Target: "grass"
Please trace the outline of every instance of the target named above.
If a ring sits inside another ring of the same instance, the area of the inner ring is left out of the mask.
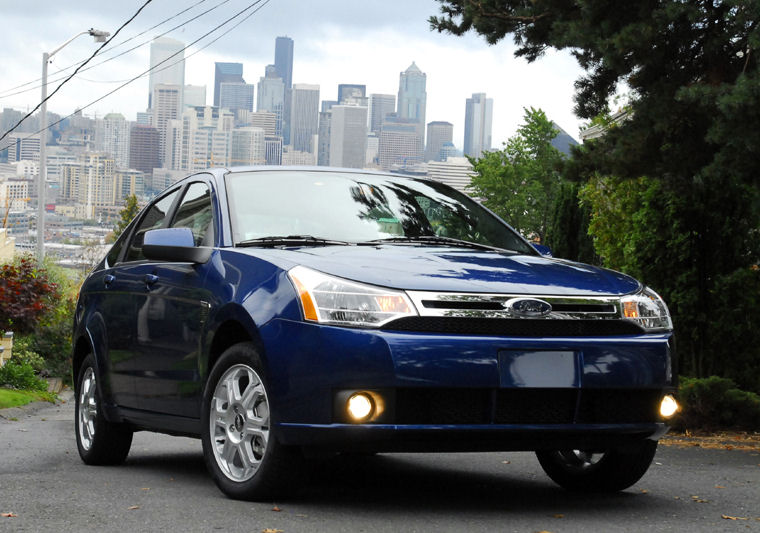
[[[22,406],[35,401],[45,401],[54,403],[56,399],[56,395],[51,393],[34,391],[18,390],[0,388],[0,409]]]

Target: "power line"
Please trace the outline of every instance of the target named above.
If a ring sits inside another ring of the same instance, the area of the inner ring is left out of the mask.
[[[80,107],[74,112],[48,125],[47,130],[72,117],[77,113],[99,102],[137,80],[143,77],[153,71],[161,71],[170,67],[181,61],[185,61],[187,58],[183,58],[160,69],[157,68],[186,50],[238,17],[255,7],[256,8],[231,27],[189,55],[188,58],[200,52],[226,35],[239,26],[267,5],[272,0],[257,0],[229,18],[186,46],[140,74],[132,78],[113,90],[94,100],[85,105]],[[42,133],[46,130],[40,130],[30,135],[36,135]],[[1,151],[8,149],[10,145],[0,148]],[[10,129],[0,140],[12,131]]]
[[[220,3],[214,6],[150,39],[128,49],[116,55],[112,56],[81,70],[81,72],[85,72],[123,56],[151,42],[156,38],[162,37],[192,22],[216,9],[229,2],[231,0],[222,0]],[[156,25],[116,45],[110,49],[111,51],[120,46],[140,36],[170,20],[186,12],[206,0],[200,0],[199,2]],[[10,93],[0,95],[0,98],[9,98],[23,93],[41,88],[41,84],[36,86]],[[11,91],[41,80],[39,77],[38,79],[7,90]],[[55,74],[66,70],[79,63],[75,63],[58,71]],[[51,80],[47,83],[53,83],[64,78],[63,77]],[[103,82],[106,83],[118,83],[125,80],[118,80],[111,82]],[[84,80],[93,82],[96,80]]]
[[[109,44],[119,33],[126,26],[135,19],[144,8],[154,0],[146,0],[144,4],[124,23],[117,29],[113,35],[109,38],[99,47],[95,51],[89,58],[85,61],[49,95],[29,112],[17,123],[11,128],[0,136],[0,141],[1,141],[37,110],[41,107],[42,103],[46,102],[55,94],[87,64],[91,60],[97,55],[99,51]],[[43,138],[40,142],[44,142]]]

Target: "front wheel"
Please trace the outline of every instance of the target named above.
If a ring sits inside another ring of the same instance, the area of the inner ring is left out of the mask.
[[[645,473],[651,464],[657,448],[657,441],[646,440],[631,446],[611,449],[601,453],[579,450],[537,451],[536,454],[540,464],[548,476],[559,485],[568,490],[587,492],[614,492],[626,489],[636,483]]]
[[[245,500],[268,500],[281,493],[296,472],[297,452],[280,444],[272,433],[269,391],[260,357],[252,344],[245,343],[232,346],[224,352],[211,371],[204,393],[202,412],[202,442],[205,462],[209,471],[219,488],[230,498]]]
[[[101,396],[92,355],[87,355],[79,371],[76,385],[75,408],[75,428],[77,447],[81,458],[86,464],[95,465],[113,465],[122,463],[126,458],[130,450],[133,434],[131,430],[122,424],[114,423],[107,421],[104,416],[102,410]]]

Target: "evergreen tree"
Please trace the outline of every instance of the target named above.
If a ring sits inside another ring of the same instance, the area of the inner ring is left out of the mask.
[[[133,193],[125,198],[124,206],[119,213],[119,218],[116,225],[114,227],[112,234],[109,235],[109,241],[114,243],[129,224],[139,212],[138,202],[136,197]]]

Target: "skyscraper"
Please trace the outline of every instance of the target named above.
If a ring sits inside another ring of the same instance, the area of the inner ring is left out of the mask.
[[[465,131],[464,132],[464,154],[472,157],[479,158],[484,151],[491,150],[493,100],[486,97],[486,93],[474,93],[471,98],[466,99]]]
[[[213,105],[218,107],[220,106],[221,90],[221,83],[239,83],[244,84],[245,82],[243,78],[243,67],[242,63],[235,63],[215,62],[215,69],[214,94],[214,100]]]
[[[294,151],[311,152],[317,147],[312,147],[312,136],[318,135],[319,103],[319,97],[320,89],[319,85],[301,84],[294,84],[292,88],[290,132],[291,132],[291,145]]]
[[[350,84],[338,84],[338,97],[337,104],[343,104],[360,105],[367,106],[366,93],[366,85]]]
[[[159,84],[154,87],[152,100],[153,102],[153,124],[159,132],[159,156],[162,164],[163,162],[166,143],[167,131],[167,127],[170,120],[179,119],[182,113],[182,94],[184,86],[180,85],[169,85]]]
[[[235,82],[222,82],[220,85],[220,100],[219,107],[227,109],[231,111],[253,111],[254,95],[254,85],[250,84]]]
[[[388,94],[380,94],[372,93],[369,98],[370,131],[379,136],[383,122],[388,114],[395,112],[396,104],[396,96]]]
[[[421,71],[414,62],[413,62],[406,71],[400,73],[399,89],[398,94],[398,117],[409,121],[418,124],[418,131],[424,146],[424,133],[426,109],[426,74]]]
[[[442,161],[441,154],[441,150],[447,143],[451,143],[453,138],[453,125],[448,122],[434,121],[427,124],[427,142],[424,161]]]
[[[157,129],[153,127],[145,125],[135,125],[130,132],[130,145],[129,168],[136,169],[149,176],[152,174],[154,168],[160,168],[160,158],[158,149],[159,141],[159,134]]]
[[[125,169],[129,168],[129,153],[130,125],[123,115],[116,113],[109,113],[102,119],[96,120],[95,150],[109,154],[114,160],[117,169]]]
[[[184,43],[170,38],[162,37],[153,40],[150,49],[150,66],[151,70],[149,76],[149,101],[148,108],[154,108],[152,99],[155,86],[159,84],[170,85],[177,85],[184,88],[185,80]],[[182,99],[180,94],[180,103]]]
[[[275,47],[275,68],[278,75],[283,81],[286,90],[291,89],[292,85],[292,75],[294,51],[294,41],[288,37],[281,36],[276,38]]]
[[[387,170],[393,168],[406,168],[422,161],[422,148],[418,128],[418,124],[411,122],[396,119],[392,121],[387,121],[383,123],[382,129],[379,141],[378,156],[380,167]]]
[[[265,76],[260,78],[258,85],[258,94],[256,110],[260,113],[264,111],[274,113],[276,117],[275,133],[278,137],[283,135],[283,121],[285,90],[284,82],[278,74],[274,65],[267,65],[265,72]]]
[[[183,102],[184,106],[194,107],[206,105],[206,86],[190,85],[185,85],[184,89]]]
[[[336,166],[350,168],[361,168],[365,166],[367,139],[367,108],[362,106],[338,105],[332,107],[331,111],[329,161],[330,166]]]

